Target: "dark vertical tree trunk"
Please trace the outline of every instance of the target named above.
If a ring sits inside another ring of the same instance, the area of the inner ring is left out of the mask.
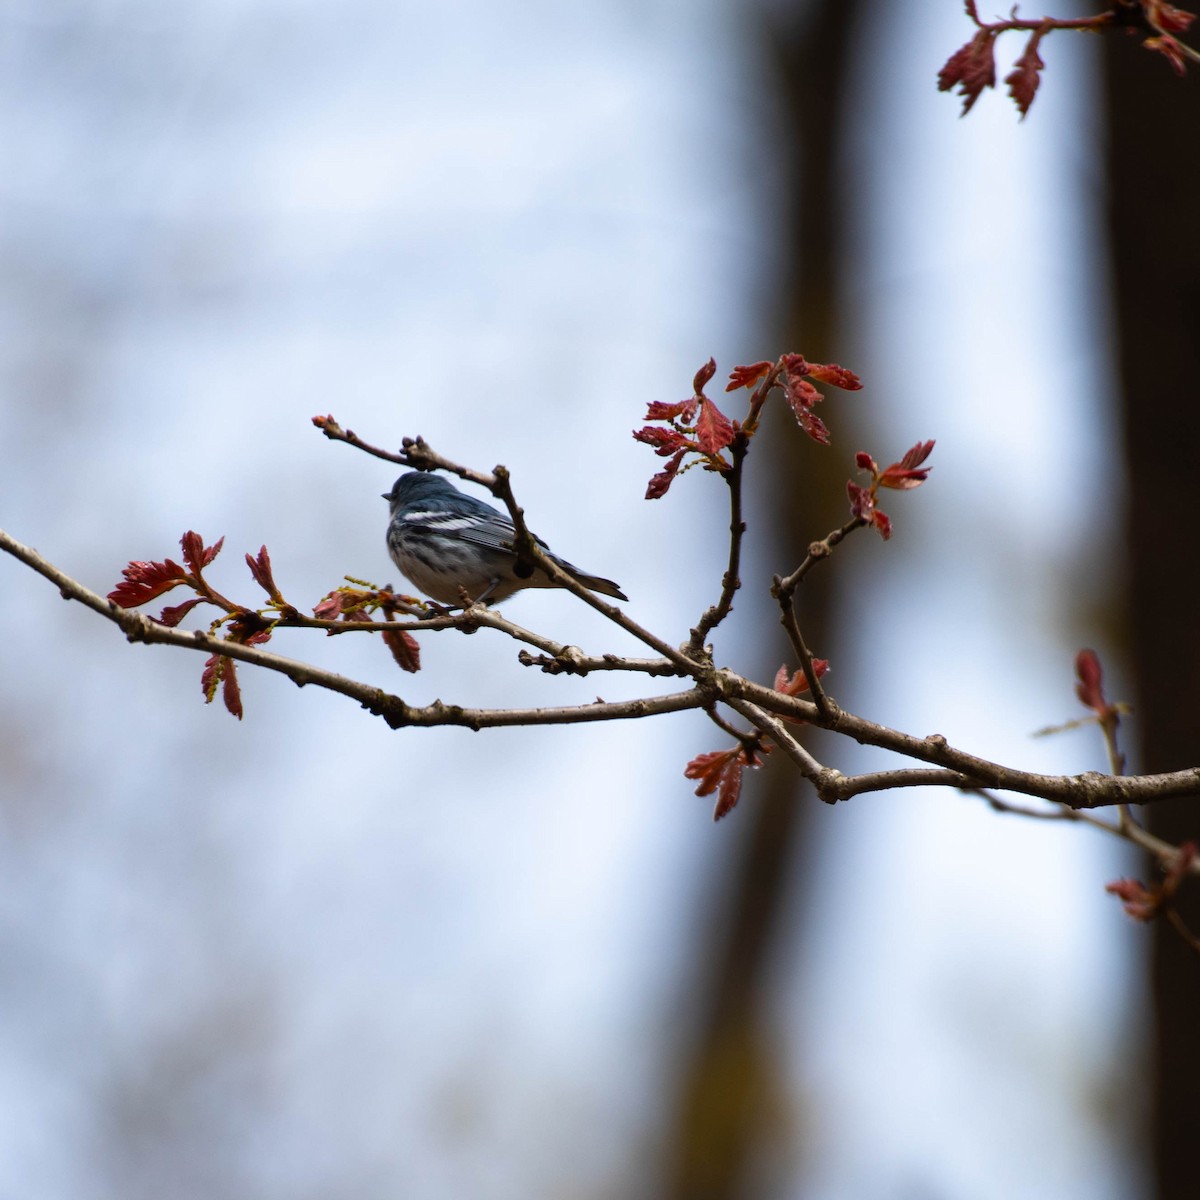
[[[1105,37],[1109,101],[1108,187],[1118,354],[1129,484],[1128,648],[1136,683],[1136,727],[1141,739],[1139,769],[1151,772],[1184,767],[1200,761],[1200,544],[1195,515],[1200,469],[1200,74],[1177,78],[1162,58],[1142,50],[1132,38]],[[1190,1200],[1200,1194],[1200,964],[1165,922],[1155,926],[1152,964],[1155,1031],[1152,1070],[1153,1166],[1160,1200]],[[1193,799],[1151,808],[1150,827],[1173,842],[1200,838],[1200,811]],[[1192,930],[1200,930],[1200,887],[1184,890],[1180,911]]]
[[[742,826],[736,861],[713,898],[713,939],[699,968],[697,1037],[679,1079],[665,1198],[712,1200],[755,1195],[754,1168],[770,1148],[773,1119],[784,1086],[766,1022],[766,980],[789,889],[799,876],[805,819],[816,801],[786,765],[752,777],[733,820]],[[783,165],[785,195],[777,197],[783,216],[775,259],[784,287],[776,329],[763,331],[762,355],[795,349],[815,359],[834,357],[842,198],[836,168],[844,116],[851,30],[859,5],[857,0],[818,0],[798,7],[803,19],[765,22],[762,31],[764,55],[780,101],[782,136],[772,149]],[[806,501],[802,524],[792,525],[798,505],[778,505],[776,538],[779,569],[799,563],[810,540],[841,520],[840,514],[827,520]],[[774,494],[795,493],[795,439],[760,439],[787,443],[781,454],[757,449],[757,469],[792,482]],[[825,594],[818,579],[804,597],[804,631],[812,646],[825,646]],[[810,477],[805,485],[805,497],[830,491]]]

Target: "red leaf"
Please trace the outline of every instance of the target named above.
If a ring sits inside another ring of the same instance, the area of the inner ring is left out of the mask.
[[[712,379],[716,372],[717,367],[714,359],[710,357],[707,363],[699,369],[694,378],[693,383],[694,393],[698,396],[702,395],[704,386]]]
[[[900,465],[906,469],[916,468],[928,457],[935,444],[935,440],[930,440],[923,443],[919,442],[909,449],[900,461]]]
[[[206,660],[202,673],[202,689],[206,703],[211,703],[214,698],[226,665],[231,660],[215,653]]]
[[[1143,43],[1144,47],[1163,54],[1167,59],[1177,74],[1183,77],[1186,73],[1186,60],[1179,42],[1173,36],[1165,35],[1147,38]]]
[[[1105,891],[1116,896],[1122,900],[1125,912],[1135,919],[1148,922],[1157,916],[1160,905],[1159,898],[1139,881],[1123,878],[1105,885]]]
[[[1036,31],[1031,37],[1022,55],[1017,59],[1013,69],[1005,79],[1009,92],[1023,119],[1031,106],[1040,82],[1040,72],[1044,66],[1037,49],[1041,34]]]
[[[1176,8],[1171,4],[1159,1],[1155,5],[1156,10],[1155,17],[1158,25],[1165,31],[1169,33],[1179,33],[1186,32],[1196,18],[1196,14]]]
[[[222,683],[222,695],[226,709],[240,721],[243,717],[243,711],[240,690],[236,672],[236,663],[231,659],[226,659]]]
[[[634,440],[653,446],[658,455],[666,457],[678,451],[693,448],[694,443],[676,429],[647,426],[633,432]]]
[[[740,752],[740,747],[729,750],[708,752],[699,755],[689,761],[684,770],[685,778],[701,781],[694,794],[700,796],[709,795],[717,789],[723,774],[731,762],[735,760]]]
[[[856,467],[860,470],[869,471],[875,476],[878,472],[878,467],[875,461],[868,453],[860,451],[856,453],[855,458]]]
[[[684,401],[667,403],[656,401],[649,404],[646,416],[646,420],[674,420],[681,417],[685,424],[690,424],[694,418],[699,401],[697,397],[693,396]]]
[[[331,592],[316,605],[313,611],[315,617],[328,620],[335,620],[341,615],[345,596],[343,588]]]
[[[679,471],[687,450],[680,449],[666,465],[663,470],[653,476],[649,482],[645,495],[645,499],[657,499],[665,495]]]
[[[740,796],[743,769],[747,767],[759,767],[762,760],[756,755],[748,755],[745,747],[741,746],[729,750],[709,752],[697,756],[685,766],[684,777],[700,781],[695,793],[699,796],[711,795],[716,790],[718,797],[713,819],[717,821],[727,815],[736,805]],[[763,754],[770,750],[770,745],[761,746]]]
[[[821,445],[830,445],[830,436],[827,428],[822,420],[809,410],[805,409],[796,413],[798,422],[805,433],[813,440]]]
[[[921,468],[920,464],[927,458],[935,443],[931,440],[913,446],[899,462],[890,465],[878,474],[877,481],[879,486],[896,490],[908,490],[919,486],[927,479],[930,468]]]
[[[132,561],[122,571],[124,579],[108,594],[107,599],[123,607],[132,608],[154,599],[177,586],[190,581],[183,567],[169,559],[163,562]]]
[[[946,91],[957,86],[964,99],[962,115],[968,113],[984,89],[995,85],[995,70],[993,48],[996,32],[982,28],[971,41],[955,52],[939,72],[938,81],[939,90]]]
[[[801,410],[811,409],[816,403],[822,400],[822,395],[809,380],[801,376],[787,374],[785,392],[789,403],[798,417]]]
[[[385,630],[382,636],[398,665],[406,672],[415,673],[420,670],[420,651],[418,642],[409,632],[400,630]]]
[[[1105,890],[1121,899],[1126,913],[1136,919],[1147,922],[1157,917],[1165,909],[1169,908],[1182,883],[1189,873],[1197,854],[1197,844],[1189,840],[1179,846],[1168,867],[1163,880],[1148,887],[1140,881],[1126,878],[1107,884]]]
[[[701,450],[706,454],[717,455],[733,441],[734,430],[730,421],[710,399],[704,398],[701,403],[699,415],[696,425],[697,439]]]
[[[240,720],[243,715],[240,694],[240,689],[236,676],[235,662],[226,656],[215,654],[206,659],[202,674],[202,688],[206,703],[211,703],[215,697],[218,687],[221,686],[223,702],[228,711]]]
[[[713,818],[714,822],[720,820],[731,812],[738,802],[742,783],[742,770],[740,765],[735,768],[731,767],[724,773],[718,792],[718,799],[714,809]]]
[[[263,544],[257,556],[253,557],[249,554],[245,555],[246,562],[255,580],[271,599],[278,602],[282,602],[282,597],[273,578],[272,569],[267,548]]]
[[[892,524],[890,519],[886,513],[876,508],[873,513],[871,519],[871,523],[876,529],[884,540],[889,540],[892,535]]]
[[[823,399],[822,395],[809,380],[810,366],[801,355],[793,354],[782,357],[785,367],[784,390],[786,400],[805,433],[820,444],[829,444],[829,433],[823,422],[811,411],[814,405]]]
[[[863,386],[859,377],[853,372],[836,364],[826,364],[808,363],[808,374],[819,381],[839,388],[843,390],[860,390]]]
[[[874,509],[874,497],[872,491],[857,484],[852,481],[847,481],[847,491],[853,516],[866,521],[870,522]]]
[[[955,51],[940,69],[938,75],[938,91],[949,91],[961,82],[966,72],[971,53],[973,42],[968,42]],[[314,423],[319,419],[314,418]]]
[[[1076,694],[1081,703],[1099,713],[1107,711],[1109,706],[1103,692],[1102,679],[1103,674],[1101,663],[1095,651],[1086,648],[1080,650],[1076,657],[1075,667],[1078,681],[1075,688]]]
[[[754,386],[770,372],[775,364],[765,360],[748,365],[735,367],[730,373],[729,382],[725,389],[727,393],[744,387],[749,388]]]
[[[184,602],[179,605],[165,608],[157,619],[159,623],[172,628],[177,626],[187,614],[196,606],[204,602],[204,597],[199,597]]]
[[[705,753],[698,756],[687,764],[684,773],[686,778],[700,780],[695,792],[699,796],[711,795],[716,790],[718,798],[714,813],[714,821],[719,820],[730,812],[736,805],[740,795],[742,770],[744,754],[741,746],[731,750]]]
[[[202,537],[193,531],[188,531],[181,537],[181,546],[185,562],[192,572],[198,573],[212,562],[220,551],[223,545],[224,537],[220,539],[210,547],[205,548]]]
[[[796,696],[809,691],[809,683],[802,669],[797,669],[790,677],[786,665],[781,665],[774,680],[773,689],[789,696]],[[814,672],[819,681],[829,670],[829,661],[813,658]]]

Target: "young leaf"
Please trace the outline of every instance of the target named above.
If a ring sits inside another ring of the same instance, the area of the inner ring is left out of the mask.
[[[1186,72],[1186,60],[1180,44],[1174,37],[1165,34],[1145,39],[1143,43],[1144,47],[1164,55],[1175,72],[1180,76],[1184,76]]]
[[[796,696],[809,691],[809,683],[802,669],[798,669],[789,676],[786,664],[779,668],[773,684],[773,689],[790,696]],[[812,662],[814,673],[819,681],[829,671],[829,660],[813,658]]]
[[[314,616],[320,619],[335,620],[341,615],[346,595],[346,589],[336,589],[325,596],[313,609]]]
[[[382,637],[400,668],[407,672],[414,673],[420,670],[420,651],[418,643],[411,633],[401,630],[384,630]]]
[[[267,549],[264,544],[260,549],[258,555],[253,557],[247,553],[245,559],[254,579],[275,603],[283,603],[282,597],[273,578],[272,569]]]
[[[126,608],[133,608],[154,599],[177,586],[191,581],[184,568],[169,559],[162,562],[132,561],[123,570],[123,580],[107,596],[107,600]]]
[[[1078,681],[1075,688],[1076,694],[1081,703],[1099,713],[1105,712],[1109,707],[1103,691],[1102,679],[1103,675],[1101,663],[1095,651],[1086,648],[1079,651],[1076,657],[1076,672]]]
[[[686,449],[680,449],[670,460],[662,470],[654,475],[649,482],[645,495],[645,499],[657,499],[665,495],[679,471],[686,453]]]
[[[686,424],[690,424],[694,420],[699,402],[698,398],[694,396],[684,401],[674,402],[668,402],[654,401],[649,404],[645,420],[666,420],[671,421],[679,417]]]
[[[633,432],[633,439],[653,447],[659,456],[666,457],[678,451],[693,448],[694,443],[677,429],[652,426],[647,426]]]
[[[178,626],[184,617],[195,607],[204,602],[204,597],[198,597],[186,601],[176,606],[166,607],[157,619],[159,623],[172,628]]]
[[[728,814],[736,805],[740,796],[743,770],[747,767],[757,768],[762,763],[758,753],[748,753],[744,745],[725,751],[708,752],[697,756],[686,765],[684,773],[686,778],[700,781],[694,794],[704,796],[717,792],[718,798],[713,817],[714,821],[718,821]],[[769,752],[770,745],[761,745],[762,754]]]
[[[962,115],[966,116],[985,88],[993,87],[995,83],[994,42],[996,34],[994,30],[980,29],[971,41],[954,53],[939,72],[938,87],[940,91],[947,91],[957,86],[964,99]]]
[[[211,546],[206,548],[200,535],[192,531],[188,531],[181,537],[181,546],[185,562],[192,572],[197,574],[214,560],[223,546],[223,537]]]
[[[1163,0],[1154,0],[1154,16],[1157,24],[1167,33],[1182,33],[1187,31],[1196,18],[1196,14],[1179,9]]]
[[[717,791],[718,798],[714,813],[714,821],[719,820],[730,812],[736,805],[740,795],[742,768],[742,749],[738,747],[731,750],[704,753],[687,763],[684,773],[686,778],[698,780],[699,784],[694,793],[699,796],[707,796]]]
[[[752,388],[770,372],[775,364],[766,360],[743,366],[737,366],[730,372],[729,381],[725,389],[729,392],[743,388]]]
[[[202,689],[205,699],[205,703],[211,703],[215,697],[216,691],[220,683],[226,665],[231,661],[223,655],[214,654],[206,660],[202,671]]]
[[[877,474],[877,485],[895,490],[907,490],[917,487],[927,479],[930,468],[920,466],[930,453],[936,442],[930,440],[913,446],[900,461],[892,464]]]
[[[243,717],[243,712],[240,689],[236,672],[236,662],[231,659],[226,659],[222,682],[222,696],[226,709],[240,721]]]
[[[1023,120],[1026,115],[1036,94],[1040,81],[1040,73],[1045,65],[1038,53],[1038,45],[1042,33],[1035,31],[1029,40],[1023,53],[1016,61],[1013,69],[1005,79],[1010,95],[1017,107]]]
[[[696,428],[697,440],[702,451],[710,455],[717,455],[734,440],[734,428],[730,421],[711,400],[704,398],[701,403]]]
[[[821,382],[849,391],[860,390],[863,385],[857,374],[835,363],[828,364],[808,363],[808,372],[809,376]]]
[[[696,396],[701,396],[705,385],[713,378],[717,369],[715,359],[710,357],[707,363],[699,369],[694,377],[693,386],[694,392]]]

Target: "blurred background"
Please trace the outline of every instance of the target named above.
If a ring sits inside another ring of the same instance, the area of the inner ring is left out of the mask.
[[[1163,153],[1195,88],[1135,45],[1059,34],[1042,44],[1047,76],[1027,121],[994,92],[964,121],[934,76],[972,31],[960,4],[580,0],[576,4],[218,1],[193,9],[138,0],[8,0],[0,6],[1,526],[104,593],[128,560],[174,556],[184,529],[227,544],[209,575],[228,596],[257,602],[242,554],[267,544],[284,594],[304,610],[347,576],[399,583],[384,547],[389,466],[321,437],[309,418],[326,412],[377,445],[416,435],[476,469],[506,463],[533,528],[579,566],[619,580],[637,620],[677,643],[716,593],[724,560],[723,487],[693,471],[656,504],[641,499],[658,460],[629,437],[650,401],[681,399],[710,354],[722,370],[789,350],[856,369],[866,390],[826,401],[834,448],[822,452],[778,414],[750,458],[749,555],[735,614],[716,640],[720,660],[768,682],[788,654],[767,586],[843,517],[855,450],[891,462],[918,439],[937,438],[930,484],[892,503],[893,541],[859,534],[805,585],[804,624],[838,701],[862,715],[1036,771],[1104,769],[1093,732],[1032,741],[1030,731],[1081,714],[1071,688],[1074,650],[1096,646],[1114,696],[1141,696],[1155,663],[1178,672],[1157,728],[1177,730],[1185,750],[1129,746],[1134,769],[1188,764],[1198,650],[1145,608],[1127,634],[1128,605],[1187,594],[1192,552],[1177,545],[1196,437],[1168,348],[1194,355],[1194,297],[1137,292],[1121,274],[1164,259],[1157,281],[1189,272],[1189,152]],[[1189,1194],[1169,1163],[1199,1110],[1164,1094],[1163,1060],[1197,1077],[1162,996],[1194,1009],[1195,963],[1125,918],[1103,883],[1145,865],[1090,831],[1002,816],[956,793],[884,794],[825,809],[780,761],[759,772],[734,815],[716,826],[681,769],[724,737],[699,717],[559,730],[391,730],[341,698],[243,670],[244,722],[202,704],[199,655],[135,645],[9,558],[0,573],[0,1113],[0,1195],[48,1200],[321,1197],[1106,1198]],[[519,667],[514,644],[485,632],[422,637],[423,672],[402,677],[374,638],[279,634],[272,647],[425,702],[553,705],[637,694],[637,681],[549,678]],[[635,648],[565,594],[526,593],[503,606],[517,622],[594,652]],[[814,751],[846,772],[892,760],[813,735]],[[1122,442],[1132,401],[1163,440],[1127,459]],[[1125,321],[1139,316],[1166,345],[1129,347]],[[1177,574],[1172,585],[1137,563],[1150,549]],[[1116,86],[1142,91],[1106,100],[1103,53]],[[1001,76],[1021,50],[1001,40]]]

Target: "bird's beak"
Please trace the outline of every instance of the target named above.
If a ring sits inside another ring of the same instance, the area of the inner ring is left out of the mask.
[[[389,501],[393,498],[390,493],[382,493],[381,498]]]

